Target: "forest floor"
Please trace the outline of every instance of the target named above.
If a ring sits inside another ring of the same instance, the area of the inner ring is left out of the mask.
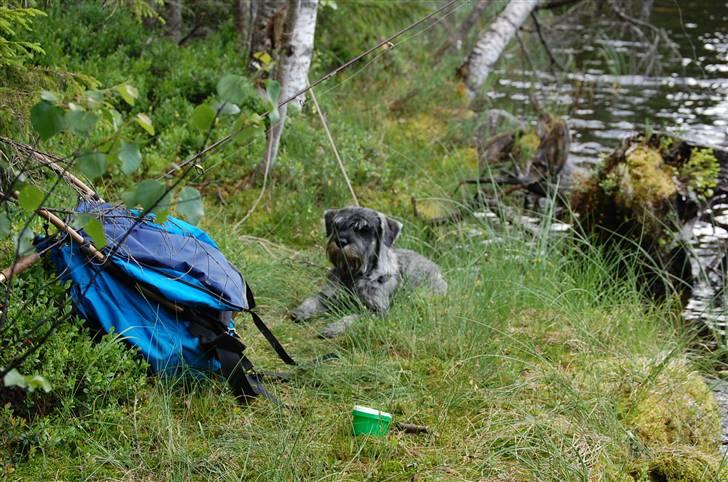
[[[472,136],[479,121],[450,79],[452,64],[433,69],[415,69],[426,52],[406,61],[404,52],[319,95],[362,204],[398,217],[406,225],[397,245],[417,250],[439,262],[450,287],[447,296],[432,299],[422,292],[399,292],[387,317],[366,314],[347,334],[336,340],[319,340],[317,332],[338,313],[302,325],[289,322],[288,311],[322,284],[327,266],[323,251],[322,210],[351,202],[315,113],[295,114],[286,127],[282,154],[262,203],[245,224],[237,225],[259,192],[242,178],[260,160],[261,144],[227,150],[206,163],[207,175],[195,184],[204,192],[207,212],[202,224],[253,287],[262,316],[294,357],[304,361],[332,351],[340,356],[334,361],[297,367],[290,382],[269,384],[269,389],[295,411],[261,400],[244,407],[237,404],[222,381],[147,378],[144,368],[127,361],[118,339],[104,339],[98,365],[74,355],[74,350],[97,353],[86,346],[84,330],[62,331],[34,365],[56,387],[54,404],[23,414],[0,411],[0,421],[10,427],[0,438],[0,477],[29,480],[656,480],[726,480],[728,468],[720,452],[721,424],[717,404],[701,375],[716,372],[716,361],[681,321],[678,299],[652,305],[643,298],[637,276],[616,270],[616,263],[582,237],[536,236],[477,215],[447,227],[430,228],[412,215],[411,199],[449,199],[458,181],[478,173]],[[150,162],[164,168],[178,153],[181,126],[194,104],[182,93],[192,72],[208,81],[200,83],[212,93],[217,74],[234,68],[236,50],[222,33],[178,51],[165,44],[140,54],[108,37],[113,53],[66,61],[64,68],[93,75],[105,86],[130,78],[144,95],[155,97],[159,138],[148,147]],[[428,426],[430,433],[414,435],[392,431],[385,438],[351,436],[351,408],[357,403],[393,413],[394,421]],[[243,315],[236,321],[252,360],[263,369],[280,368],[274,355]],[[132,180],[105,179],[100,186],[110,198]],[[49,277],[39,266],[27,275],[39,283]],[[119,39],[143,34],[120,29]]]

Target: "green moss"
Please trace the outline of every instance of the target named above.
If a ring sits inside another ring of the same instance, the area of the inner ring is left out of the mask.
[[[638,402],[627,421],[629,425],[634,427],[635,432],[648,447],[665,447],[679,442],[706,449],[716,447],[720,439],[721,430],[719,412],[712,393],[698,374],[687,372],[685,368],[673,366],[666,369],[664,373],[648,391],[646,396]]]
[[[677,187],[673,179],[674,172],[672,168],[664,163],[662,157],[658,151],[645,145],[639,145],[626,155],[625,164],[619,164],[615,169],[620,189],[618,200],[624,207],[636,210],[654,210],[662,206],[671,199],[673,195],[677,193]]]
[[[527,132],[516,139],[516,150],[521,160],[527,160],[533,157],[539,146],[541,140],[535,132]]]
[[[707,148],[702,149],[694,148],[691,152],[689,160],[680,169],[680,178],[683,179],[689,190],[697,195],[701,199],[706,199],[711,197],[717,184],[720,167],[717,159],[714,153],[713,149]]]
[[[653,451],[650,456],[632,474],[636,480],[647,481],[691,482],[705,480],[725,480],[728,475],[728,468],[721,466],[720,457],[706,457],[704,453],[693,449],[677,449],[669,447]]]
[[[688,369],[685,360],[674,360],[660,370],[660,363],[647,370],[648,363],[625,368],[628,372],[635,370],[629,378],[635,377],[625,401],[628,408],[623,421],[636,438],[639,456],[633,474],[637,480],[664,480],[673,481],[718,480],[721,469],[721,458],[717,448],[720,444],[721,430],[720,414],[712,393],[699,374]]]

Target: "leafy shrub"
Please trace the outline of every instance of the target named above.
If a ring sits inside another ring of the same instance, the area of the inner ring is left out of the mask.
[[[93,337],[81,319],[71,317],[69,322],[60,324],[52,335],[17,368],[21,374],[43,374],[52,387],[50,392],[39,390],[31,392],[14,387],[0,386],[0,426],[8,428],[0,433],[0,454],[13,454],[17,457],[30,455],[40,445],[45,445],[54,437],[53,444],[73,443],[72,438],[47,430],[53,419],[75,416],[82,421],[85,415],[99,410],[113,412],[120,405],[133,398],[146,384],[146,363],[122,342],[118,334]],[[40,342],[40,338],[54,322],[61,319],[71,311],[70,300],[64,293],[64,287],[55,282],[55,276],[39,267],[14,280],[13,296],[14,300],[0,333],[3,349],[0,353],[0,367],[4,366],[20,353]],[[43,321],[41,330],[37,328],[38,321]]]

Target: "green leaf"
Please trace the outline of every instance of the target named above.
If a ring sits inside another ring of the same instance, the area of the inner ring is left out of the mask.
[[[107,164],[107,158],[103,153],[94,152],[81,155],[78,159],[79,168],[84,175],[93,180],[101,176],[106,172]]]
[[[146,131],[151,135],[154,135],[155,131],[152,122],[151,118],[147,115],[143,113],[138,113],[135,118],[136,122]]]
[[[127,206],[127,207],[132,208],[139,206],[146,210],[155,205],[155,210],[164,210],[168,205],[168,197],[166,194],[166,188],[164,184],[157,180],[151,179],[146,179],[138,184],[134,190],[122,194],[122,198]]]
[[[43,389],[43,391],[47,393],[51,391],[52,387],[46,378],[40,375],[35,375],[31,377],[25,377],[28,383],[28,388],[31,392],[38,388]]]
[[[158,208],[164,201],[164,196],[167,189],[161,182],[154,179],[146,179],[137,185],[136,196],[137,201],[144,209],[148,209],[156,204]]]
[[[192,224],[197,225],[204,215],[204,207],[200,192],[196,189],[191,187],[185,187],[180,192],[177,204],[177,212],[184,218]]]
[[[135,102],[138,97],[138,90],[134,87],[128,84],[122,84],[115,87],[115,89],[121,96],[125,102],[131,106],[135,105]]]
[[[118,155],[118,157],[121,162],[121,169],[124,174],[129,175],[136,171],[140,167],[142,158],[139,146],[135,144],[124,141],[121,141],[121,146]]]
[[[44,100],[34,106],[31,110],[31,122],[34,130],[40,135],[41,139],[46,140],[50,138],[64,129],[64,123],[63,110],[51,103]]]
[[[86,234],[91,237],[95,247],[100,250],[107,246],[107,242],[102,223],[94,215],[85,213],[76,214],[73,224],[74,228],[79,229],[83,229]]]
[[[123,124],[123,117],[116,109],[110,108],[108,109],[104,109],[101,114],[106,121],[111,123],[114,130],[118,130]]]
[[[41,99],[48,102],[56,104],[59,100],[57,94],[51,91],[46,90],[42,90],[41,93]]]
[[[215,120],[216,112],[209,104],[201,104],[194,109],[190,118],[190,125],[194,128],[203,131],[209,130]]]
[[[167,220],[170,214],[168,210],[165,209],[158,212],[156,212],[156,216],[154,221],[158,224],[164,224]]]
[[[96,218],[94,217],[84,226],[84,231],[91,237],[96,248],[100,250],[106,247],[107,243],[105,234],[102,223]]]
[[[273,125],[277,124],[280,120],[280,115],[278,109],[276,105],[273,105],[269,115],[271,125]]]
[[[223,100],[235,104],[241,104],[249,96],[250,86],[249,81],[245,78],[241,76],[229,74],[222,77],[218,83],[217,87],[218,95]]]
[[[8,237],[11,231],[11,223],[8,217],[5,213],[0,213],[0,239],[4,239]]]
[[[269,79],[266,84],[266,92],[268,99],[271,103],[277,107],[280,95],[281,90],[281,86],[279,82],[273,79]]]
[[[87,134],[93,129],[97,121],[97,116],[93,113],[80,110],[71,110],[66,113],[65,118],[65,125],[77,134]]]
[[[239,106],[235,104],[228,102],[216,102],[213,106],[214,110],[220,113],[218,114],[222,116],[229,115],[238,115],[241,111]]]
[[[34,186],[27,183],[20,191],[19,194],[18,203],[23,210],[29,213],[35,212],[41,205],[45,196],[43,192]]]
[[[18,251],[18,253],[22,255],[31,251],[34,249],[33,245],[34,235],[33,231],[29,227],[22,230],[15,238],[15,245]]]
[[[17,371],[17,369],[13,369],[6,373],[3,379],[4,385],[6,387],[11,387],[16,386],[22,388],[27,388],[27,383],[26,378]]]

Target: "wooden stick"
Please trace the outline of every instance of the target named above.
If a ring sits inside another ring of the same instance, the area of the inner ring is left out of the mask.
[[[14,276],[23,272],[29,269],[32,265],[38,261],[41,257],[39,253],[33,253],[25,257],[19,259],[11,266],[4,269],[0,273],[0,283],[4,283],[6,281],[10,279]]]
[[[430,429],[426,426],[418,425],[407,423],[399,423],[399,422],[395,424],[395,429],[402,432],[406,433],[415,434],[430,433]]]
[[[93,198],[103,202],[103,201],[94,190],[89,187],[78,178],[52,160],[53,156],[37,150],[30,146],[5,137],[0,137],[0,142],[19,150],[23,151],[37,161],[50,169],[57,174],[63,177],[72,185],[79,189],[85,196]]]
[[[35,213],[48,221],[61,231],[65,232],[72,240],[82,246],[84,251],[98,262],[103,263],[108,258],[90,243],[86,243],[84,237],[58,217],[44,208],[38,208]],[[28,269],[36,262],[40,259],[40,254],[35,253],[20,260],[12,266],[0,273],[0,282],[3,282],[12,276],[19,274]],[[174,311],[179,312],[183,311],[183,308],[162,298],[162,297],[137,283],[135,286],[139,290],[141,294],[160,304]],[[20,194],[14,191],[13,196],[16,200]]]
[[[66,169],[62,167],[51,159],[58,159],[49,154],[41,152],[26,144],[18,142],[8,138],[0,136],[0,142],[10,146],[15,149],[23,151],[35,160],[53,171],[81,191],[84,196],[104,202],[102,198],[92,189],[71,173]],[[4,283],[12,277],[26,271],[42,258],[40,253],[34,253],[16,261],[13,265],[0,272],[0,283]],[[46,210],[42,210],[48,215],[52,216],[64,225],[66,224]],[[50,219],[39,212],[38,214],[52,222]],[[83,238],[76,234],[81,240],[83,244]]]

